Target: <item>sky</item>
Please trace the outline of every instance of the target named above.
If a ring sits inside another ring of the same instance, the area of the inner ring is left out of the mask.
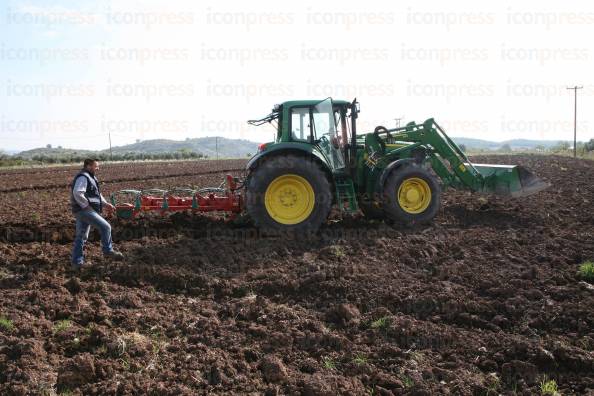
[[[294,99],[333,98],[351,100],[356,96],[361,104],[359,132],[372,130],[376,125],[395,126],[397,122],[422,121],[432,116],[451,135],[499,141],[515,138],[555,140],[573,140],[574,95],[567,86],[583,86],[578,92],[578,140],[594,139],[594,40],[594,1],[352,1],[196,1],[192,0],[134,1],[73,1],[0,0],[0,150],[22,150],[48,145],[99,150],[109,146],[109,133],[114,146],[155,138],[182,139],[206,136],[219,136],[263,142],[273,139],[272,126],[250,127],[245,121],[267,115],[275,104]]]

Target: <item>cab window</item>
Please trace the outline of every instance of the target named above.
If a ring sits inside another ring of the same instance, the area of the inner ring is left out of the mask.
[[[309,141],[311,133],[310,116],[310,107],[295,107],[291,109],[291,116],[290,123],[291,135],[292,139],[297,140],[302,140]]]

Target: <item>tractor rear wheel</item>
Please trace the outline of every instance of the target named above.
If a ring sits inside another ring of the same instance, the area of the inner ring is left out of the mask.
[[[428,223],[437,215],[440,205],[441,188],[435,177],[427,169],[414,165],[408,165],[394,169],[388,177],[384,185],[384,201],[382,207],[387,218],[397,223],[408,225],[412,225]]]
[[[302,231],[315,232],[327,218],[332,204],[332,197],[330,184],[323,170],[314,160],[294,155],[286,155],[266,159],[253,170],[248,177],[246,196],[246,205],[247,211],[257,227],[270,231]]]

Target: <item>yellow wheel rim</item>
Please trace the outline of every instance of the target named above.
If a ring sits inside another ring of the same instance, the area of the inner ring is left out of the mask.
[[[313,211],[315,204],[315,193],[310,183],[302,177],[294,174],[288,174],[275,178],[269,185],[265,193],[265,204],[267,212],[276,222],[287,225],[297,224],[307,219]]]
[[[399,206],[406,212],[412,214],[417,214],[421,213],[427,209],[431,201],[431,190],[427,182],[420,178],[410,178],[404,180],[400,185],[397,192]]]

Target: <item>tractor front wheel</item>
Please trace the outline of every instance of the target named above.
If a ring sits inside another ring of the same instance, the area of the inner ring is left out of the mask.
[[[414,165],[410,165],[394,169],[388,177],[384,185],[384,201],[382,207],[387,218],[397,223],[408,225],[412,225],[428,223],[437,215],[440,205],[441,188],[435,177],[427,169]]]
[[[248,177],[246,196],[246,207],[248,213],[258,227],[266,231],[306,231],[315,232],[327,218],[332,204],[332,197],[330,184],[324,172],[316,162],[308,158],[292,155],[267,158],[253,170]]]

